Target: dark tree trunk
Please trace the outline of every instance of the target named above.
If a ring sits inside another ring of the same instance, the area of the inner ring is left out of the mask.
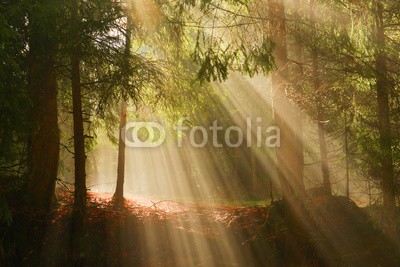
[[[379,136],[381,153],[379,158],[381,169],[381,171],[384,209],[390,213],[394,210],[395,204],[394,177],[392,147],[392,136],[390,124],[389,92],[390,86],[387,75],[387,70],[385,46],[385,32],[383,14],[383,6],[381,1],[377,0],[376,5],[377,42],[376,67],[376,84],[378,108]]]
[[[30,87],[32,95],[33,105],[32,115],[33,121],[29,152],[30,160],[28,194],[31,205],[36,208],[48,210],[50,206],[52,197],[54,193],[58,170],[59,152],[59,142],[60,142],[58,125],[57,104],[57,96],[55,75],[52,63],[38,61],[30,69],[31,82]]]
[[[78,266],[82,266],[84,261],[83,245],[84,227],[84,222],[86,206],[86,178],[85,165],[86,157],[85,152],[82,107],[80,76],[80,62],[79,57],[74,51],[71,60],[71,74],[72,88],[73,108],[74,148],[75,158],[74,162],[75,176],[75,180],[74,201],[72,223],[72,235],[71,250],[74,264]]]
[[[323,186],[325,193],[330,194],[331,194],[331,190],[330,173],[329,168],[328,153],[326,141],[325,130],[325,125],[323,121],[322,120],[323,116],[319,116],[318,127],[318,136],[320,152],[321,161],[321,165],[323,181]]]
[[[75,189],[74,193],[75,199],[75,208],[83,212],[85,206],[86,200],[86,183],[85,160],[86,162],[85,148],[84,131],[82,109],[81,89],[80,80],[80,61],[78,56],[74,55],[71,57],[72,81],[73,112],[74,144],[74,153],[75,158],[74,162],[75,178]]]
[[[127,104],[125,100],[121,101],[120,111],[119,134],[118,154],[117,171],[117,178],[116,189],[113,197],[115,202],[115,207],[121,210],[124,206],[124,195],[125,161],[125,140],[123,140],[123,136],[126,137],[122,133],[126,124],[127,108]],[[120,265],[121,263],[120,261],[123,256],[121,253],[122,251],[122,246],[121,241],[123,237],[123,232],[121,226],[116,223],[114,228],[115,234],[114,243],[112,246],[116,253],[115,254],[117,259],[116,263]]]
[[[84,266],[84,230],[85,222],[86,200],[86,163],[83,114],[82,113],[82,103],[80,71],[80,48],[78,44],[71,50],[71,74],[72,96],[73,111],[74,151],[75,188],[74,193],[74,202],[72,218],[71,237],[71,253],[73,264],[76,266]],[[79,15],[78,10],[78,2],[74,2],[72,12],[77,19]],[[78,25],[79,21],[75,20],[73,24],[75,29],[79,29]]]
[[[56,74],[54,65],[54,61],[56,46],[53,33],[55,29],[54,17],[49,16],[42,20],[36,20],[37,13],[33,13],[28,15],[30,34],[29,32],[28,79],[28,88],[32,106],[31,115],[31,131],[29,141],[28,164],[29,168],[27,188],[28,204],[40,213],[45,218],[49,211],[54,193],[58,170],[59,156],[59,145],[60,141],[58,125],[57,102]],[[17,240],[18,250],[22,255],[20,257],[26,259],[24,263],[33,266],[40,266],[43,242],[46,231],[46,220],[44,219],[41,223],[27,225],[25,220],[22,223],[21,231],[26,233],[26,240]],[[48,3],[44,2],[40,7],[45,8]],[[47,31],[41,31],[45,23]],[[18,224],[21,216],[13,223]]]
[[[125,167],[125,140],[122,139],[122,132],[126,124],[127,118],[126,120],[127,112],[127,105],[126,101],[122,98],[121,107],[119,133],[118,159],[117,174],[117,180],[116,189],[114,194],[114,198],[116,202],[117,206],[122,206],[124,199],[124,189]],[[132,24],[131,17],[129,13],[130,8],[128,5],[126,13],[127,22],[126,31],[125,50],[124,52],[126,61],[125,64],[129,70],[131,52]],[[125,78],[125,83],[129,83],[130,77],[128,73]],[[125,96],[123,90],[122,95],[124,99]]]
[[[30,96],[32,100],[32,130],[30,139],[29,162],[29,173],[28,194],[30,203],[33,207],[41,209],[48,210],[50,206],[55,187],[58,170],[59,152],[60,150],[59,145],[60,141],[58,125],[56,77],[54,66],[54,56],[56,45],[51,34],[51,29],[45,32],[41,30],[44,26],[39,24],[36,19],[32,18],[30,27],[29,60],[30,64],[29,69],[29,86]],[[50,17],[49,18],[46,26],[55,24]]]
[[[117,180],[116,189],[114,194],[114,198],[116,202],[117,205],[121,205],[123,204],[124,196],[124,188],[125,166],[125,143],[123,139],[122,138],[122,132],[126,124],[127,118],[126,120],[127,112],[127,104],[125,100],[122,100],[121,105],[120,117],[119,134],[118,158],[117,175]]]

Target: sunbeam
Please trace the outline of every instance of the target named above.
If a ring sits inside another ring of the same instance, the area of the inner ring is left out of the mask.
[[[400,131],[400,59],[400,6],[396,1],[382,0],[353,1],[291,0],[253,0],[249,1],[205,0],[127,0],[10,1],[3,0],[0,9],[0,266],[141,266],[145,267],[296,266],[400,266]]]

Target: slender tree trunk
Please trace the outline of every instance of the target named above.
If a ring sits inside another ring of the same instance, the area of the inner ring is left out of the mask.
[[[75,189],[74,193],[75,199],[75,206],[78,210],[83,211],[86,203],[86,172],[85,168],[86,162],[85,148],[84,131],[82,109],[81,89],[80,80],[80,63],[79,56],[74,55],[71,57],[72,79],[73,112],[74,144],[75,161],[74,159],[75,173]]]
[[[71,242],[72,255],[75,266],[82,266],[84,263],[83,243],[84,229],[84,222],[86,207],[86,176],[85,165],[86,158],[84,144],[84,136],[82,110],[81,88],[80,83],[80,63],[79,56],[75,55],[72,55],[71,60],[72,93],[73,101],[73,108],[74,148],[75,158],[74,162],[75,170],[75,180],[74,201],[72,223],[72,244]]]
[[[370,207],[372,204],[372,199],[371,184],[371,178],[368,178],[367,184],[368,188],[369,204]]]
[[[80,67],[80,48],[78,44],[71,50],[71,73],[72,95],[73,110],[74,152],[75,188],[74,193],[74,202],[72,220],[72,227],[71,246],[72,260],[75,266],[83,266],[85,261],[83,240],[84,238],[84,234],[86,203],[86,163],[84,131],[84,126],[82,110],[82,97],[81,90]],[[77,19],[79,17],[78,6],[78,1],[74,3],[72,12]],[[79,29],[78,20],[76,20],[74,26],[75,29]]]
[[[84,227],[85,223],[84,222],[86,207],[86,178],[85,165],[86,158],[84,144],[84,138],[82,110],[81,88],[80,83],[80,63],[79,56],[73,54],[71,58],[72,80],[73,113],[74,139],[74,148],[75,158],[74,162],[75,168],[75,181],[74,202],[72,224],[72,256],[75,265],[82,266],[84,261],[83,244]]]
[[[274,203],[274,193],[273,191],[274,187],[273,183],[272,176],[267,177],[269,178],[269,187],[270,191],[269,193],[271,194],[269,194],[271,201],[271,203]]]
[[[257,160],[254,149],[250,148],[251,158],[251,167],[252,185],[252,189],[254,197],[257,197],[258,195],[258,187],[259,187],[258,183]]]
[[[330,173],[329,168],[328,153],[325,134],[325,125],[323,121],[322,120],[322,116],[319,116],[318,127],[318,135],[320,152],[323,181],[323,186],[324,190],[327,194],[331,194],[331,193]]]
[[[316,44],[314,42],[312,49],[312,75],[314,91],[316,97],[318,128],[318,136],[320,153],[322,174],[323,178],[323,187],[326,194],[331,194],[331,188],[329,168],[328,155],[325,133],[324,110],[321,96],[320,87],[320,82],[318,68],[319,70],[318,57],[318,52],[316,48]],[[313,29],[314,35],[316,32],[316,21],[314,7],[313,8],[314,2],[313,0],[310,3],[310,13],[311,11],[310,19],[313,24]]]
[[[126,124],[127,118],[126,120],[127,112],[127,104],[125,100],[122,100],[121,104],[119,132],[119,137],[118,156],[117,177],[117,181],[116,190],[114,194],[114,197],[117,205],[121,205],[122,206],[124,198],[124,188],[125,166],[125,143],[123,139],[122,138],[122,131],[123,131]]]
[[[295,164],[294,169],[295,174],[294,178],[299,186],[301,191],[305,191],[304,178],[304,146],[303,127],[303,123],[302,112],[299,110],[295,110],[293,119],[296,138],[295,147],[296,156],[297,160],[292,164]],[[299,85],[299,81],[304,74],[302,66],[303,60],[303,55],[302,42],[299,35],[301,31],[299,23],[301,19],[300,15],[303,2],[302,0],[294,1],[294,36],[295,34],[293,49],[294,57],[297,62],[294,75],[293,83],[292,83],[295,88],[295,90],[300,91],[303,89]]]
[[[348,138],[348,125],[347,112],[345,109],[344,114],[344,135],[345,133],[344,140],[345,157],[346,175],[346,196],[349,200],[350,198],[350,186],[349,167],[349,157]]]
[[[115,192],[114,196],[117,206],[122,206],[124,199],[124,188],[125,166],[125,140],[122,140],[122,132],[126,124],[127,118],[126,120],[127,112],[127,103],[123,98],[121,104],[121,109],[119,131],[119,138],[118,155],[117,178],[117,183]],[[126,64],[127,68],[129,68],[131,53],[132,24],[131,17],[129,13],[130,7],[128,5],[126,13],[127,23],[126,33],[125,48],[124,55],[125,53]],[[125,78],[125,83],[129,83],[130,78],[128,74]],[[124,99],[125,96],[123,89],[122,95]]]
[[[391,214],[395,207],[394,177],[392,147],[392,136],[390,124],[389,92],[390,86],[387,75],[387,70],[385,46],[385,32],[383,14],[383,6],[381,0],[376,0],[376,13],[377,35],[377,41],[376,68],[376,84],[378,108],[379,136],[381,153],[379,158],[380,158],[381,173],[383,196],[383,203],[386,211]]]
[[[126,124],[127,109],[127,105],[126,101],[122,98],[121,105],[120,115],[119,136],[118,156],[117,175],[117,180],[116,189],[114,195],[115,207],[118,209],[122,209],[124,206],[124,188],[125,166],[125,141],[122,137],[122,132]],[[115,254],[117,258],[116,262],[120,265],[123,257],[122,253],[122,246],[121,241],[123,237],[123,231],[120,225],[116,224],[114,229],[115,233],[113,248],[116,252]]]

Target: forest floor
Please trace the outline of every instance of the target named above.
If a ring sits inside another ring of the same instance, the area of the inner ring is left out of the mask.
[[[178,267],[203,266],[207,267],[218,266],[287,266],[283,259],[294,256],[293,251],[302,256],[297,258],[293,266],[400,266],[398,248],[379,228],[368,213],[343,197],[326,197],[314,199],[307,204],[307,214],[302,216],[307,235],[301,237],[300,245],[294,244],[288,232],[288,221],[284,215],[282,202],[276,202],[266,207],[185,203],[169,201],[133,200],[126,200],[124,207],[117,209],[109,195],[89,193],[84,242],[85,251],[83,253],[87,266],[153,266]],[[72,208],[72,193],[59,195],[58,204],[47,219],[36,216],[30,216],[34,225],[41,220],[46,222],[46,235],[43,250],[42,262],[44,266],[68,266],[68,254]],[[29,253],[25,256],[24,261],[29,262]]]

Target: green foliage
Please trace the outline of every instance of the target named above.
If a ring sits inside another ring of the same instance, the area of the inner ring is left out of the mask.
[[[194,58],[199,62],[201,62],[201,66],[198,72],[197,76],[199,80],[206,79],[209,83],[211,79],[214,81],[218,80],[220,82],[227,79],[228,75],[228,67],[232,59],[231,55],[227,54],[227,50],[221,51],[220,53],[216,53],[211,49],[209,49],[203,53],[201,53]]]
[[[272,54],[274,46],[267,35],[263,25],[260,20],[254,21],[255,15],[250,13],[250,6],[253,1],[193,1],[180,1],[176,3],[168,5],[167,21],[184,28],[192,28],[198,30],[191,34],[192,40],[195,35],[196,37],[194,42],[195,46],[192,55],[193,60],[200,66],[197,72],[197,79],[201,81],[223,81],[227,79],[230,71],[240,71],[251,76],[261,72],[267,74],[274,68],[274,61]]]
[[[0,177],[11,175],[20,174],[26,170],[25,160],[27,132],[30,127],[28,117],[30,103],[26,88],[27,81],[26,72],[26,52],[25,48],[26,42],[24,38],[25,31],[23,20],[20,16],[19,6],[22,4],[18,1],[14,3],[7,3],[0,6],[0,56],[1,60],[0,65],[0,162]],[[1,187],[3,186],[2,180],[0,181]]]

